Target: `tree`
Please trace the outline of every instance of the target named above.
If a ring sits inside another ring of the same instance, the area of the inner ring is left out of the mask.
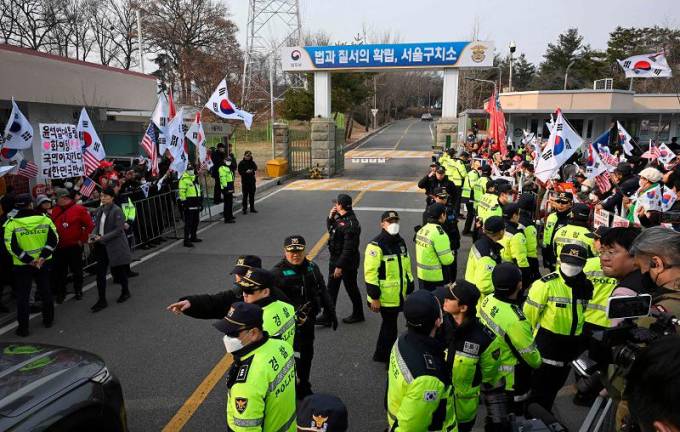
[[[286,92],[283,102],[281,113],[283,117],[289,120],[309,120],[313,117],[314,111],[314,99],[312,93],[304,89],[291,89]]]
[[[49,47],[50,38],[55,28],[65,21],[60,0],[3,0],[3,3],[8,1],[13,4],[11,10],[14,21],[14,39],[18,45],[35,50],[40,50],[47,51]]]

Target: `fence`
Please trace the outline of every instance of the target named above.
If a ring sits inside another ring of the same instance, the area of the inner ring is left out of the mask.
[[[292,174],[296,174],[310,169],[312,157],[311,150],[311,144],[310,129],[303,130],[291,129],[289,131],[289,169]]]
[[[341,175],[344,170],[344,156],[345,138],[345,134],[346,130],[343,128],[335,128],[335,149],[336,147],[335,156],[335,175]]]

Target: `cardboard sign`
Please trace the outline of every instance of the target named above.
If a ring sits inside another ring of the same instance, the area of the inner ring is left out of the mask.
[[[609,227],[609,217],[610,213],[608,211],[600,209],[595,209],[594,214],[593,227],[596,229],[600,227],[600,226]]]
[[[83,156],[80,142],[76,126],[71,124],[44,124],[40,123],[39,127],[41,151],[41,176],[51,179],[59,179],[84,176]]]

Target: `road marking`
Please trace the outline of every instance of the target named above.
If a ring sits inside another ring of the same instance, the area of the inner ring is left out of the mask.
[[[295,181],[286,186],[283,190],[298,191],[328,191],[333,190],[356,191],[383,192],[414,192],[419,193],[423,191],[418,188],[415,181],[372,180],[354,180],[346,179],[342,180],[332,179],[323,179],[315,180],[310,179]]]
[[[358,158],[372,158],[397,159],[404,158],[408,159],[413,158],[419,158],[430,159],[432,155],[432,151],[418,151],[410,150],[412,151],[385,149],[372,149],[360,150],[353,150],[345,154],[345,158],[355,159]]]
[[[415,121],[411,122],[405,130],[404,132],[395,145],[393,149],[394,150],[396,150],[405,136],[407,135],[408,131],[412,125],[416,123],[419,120],[413,120]]]
[[[431,136],[433,143],[434,141],[434,136],[432,128],[432,124],[428,124],[430,125],[428,126]]]
[[[423,213],[425,209],[419,208],[399,208],[377,207],[353,207],[353,211],[377,211],[381,212],[388,211],[393,211],[407,213]]]
[[[226,354],[209,373],[180,408],[168,423],[162,430],[162,432],[177,432],[183,429],[183,428],[218,383],[226,373],[233,362],[233,358],[231,354]],[[311,259],[315,258],[329,239],[329,235],[326,231],[312,248],[307,255]],[[366,192],[364,189],[353,200],[353,205],[359,203],[363,198]],[[283,190],[279,188],[276,192]]]
[[[363,146],[369,142],[375,137],[382,134],[384,131],[391,127],[394,123],[392,123],[377,133],[368,138],[368,139],[354,149],[357,149]]]

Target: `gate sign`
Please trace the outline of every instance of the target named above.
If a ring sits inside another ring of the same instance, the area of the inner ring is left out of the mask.
[[[328,70],[363,70],[399,68],[413,69],[422,68],[479,68],[492,66],[494,54],[493,42],[474,41],[472,42],[440,42],[424,43],[329,46],[287,47],[281,48],[282,70],[289,72],[308,72]]]
[[[41,173],[43,177],[51,179],[57,179],[84,176],[84,172],[82,156],[82,151],[78,133],[75,125],[69,124],[44,124],[40,123],[41,167]]]

